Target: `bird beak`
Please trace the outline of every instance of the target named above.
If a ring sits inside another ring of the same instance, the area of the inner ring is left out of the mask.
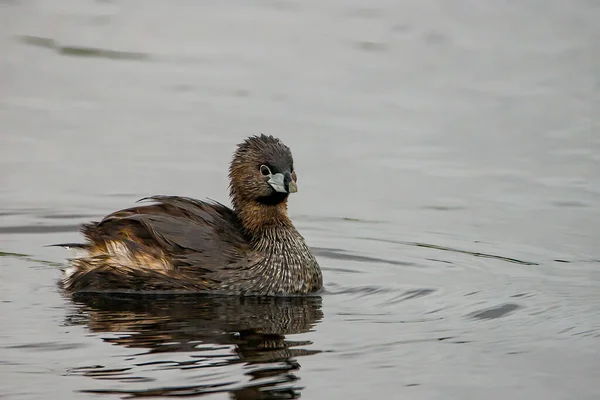
[[[288,189],[288,193],[294,193],[298,192],[298,190],[297,183],[292,180],[292,181],[289,182]]]
[[[293,181],[290,172],[285,172],[284,174],[280,173],[272,174],[267,182],[271,185],[271,186],[276,192],[285,193],[294,193],[298,191],[297,184]]]

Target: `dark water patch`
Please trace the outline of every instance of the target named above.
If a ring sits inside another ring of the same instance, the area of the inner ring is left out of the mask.
[[[434,314],[444,310],[446,309],[442,307],[443,308],[438,308],[431,311],[426,312],[425,314]]]
[[[9,349],[29,350],[42,351],[60,351],[77,349],[85,347],[85,345],[81,344],[68,343],[46,342],[41,342],[37,343],[31,343],[19,345],[9,346],[4,346],[4,348]]]
[[[384,302],[386,304],[395,304],[409,300],[429,295],[437,291],[437,289],[430,289],[427,288],[423,289],[417,289],[409,290],[391,299]]]
[[[370,321],[371,323],[380,324],[418,324],[430,322],[443,320],[445,318],[441,317],[436,317],[438,318],[425,318],[410,320],[387,321]],[[346,320],[349,321],[351,320]]]
[[[354,48],[355,48],[362,51],[375,53],[376,52],[383,52],[387,51],[389,47],[387,44],[378,42],[368,41],[360,41],[355,43],[354,44]]]
[[[53,267],[57,267],[62,266],[62,264],[49,261],[45,260],[36,259],[26,254],[17,253],[11,252],[6,252],[0,251],[0,257],[8,257],[17,258],[34,263],[42,264]]]
[[[534,311],[529,313],[530,316],[535,316],[542,315],[548,313],[549,310],[554,310],[558,307],[550,307],[543,309],[539,311]]]
[[[539,264],[534,262],[521,260],[513,258],[502,256],[486,253],[476,252],[437,245],[419,242],[401,241],[389,240],[378,238],[368,237],[364,237],[360,239],[377,241],[385,243],[389,243],[413,246],[422,247],[438,250],[465,254],[477,257],[487,258],[499,260],[522,265],[529,265],[534,266]]]
[[[552,204],[558,207],[565,208],[584,208],[589,207],[591,206],[587,204],[579,201],[556,201],[552,203]]]
[[[81,325],[107,343],[144,351],[123,358],[119,368],[96,366],[72,369],[70,373],[83,375],[92,379],[118,381],[121,385],[139,382],[153,382],[156,386],[141,390],[124,388],[85,389],[85,393],[116,394],[133,397],[172,396],[192,396],[211,393],[228,393],[234,398],[242,393],[253,395],[262,393],[260,398],[277,398],[282,393],[298,397],[302,388],[294,383],[299,379],[300,357],[318,354],[320,350],[309,348],[313,342],[290,340],[287,335],[311,332],[322,318],[321,297],[283,297],[279,298],[257,297],[170,295],[144,296],[120,294],[77,294],[71,298],[77,308],[66,318],[65,325]],[[203,372],[201,385],[161,385],[146,375],[154,370],[174,370]],[[246,378],[238,376],[238,368],[233,369],[231,377],[216,376],[210,367],[218,367],[227,375],[227,366],[246,365]],[[176,353],[186,359],[174,361],[171,355]],[[143,361],[145,356],[151,356],[151,360]],[[213,377],[219,382],[210,382]]]
[[[22,208],[20,209],[12,210],[0,211],[0,216],[13,216],[32,215],[36,215],[43,212],[47,211],[46,209],[42,208]]]
[[[342,357],[351,358],[362,356],[366,353],[385,352],[389,352],[391,347],[398,345],[406,345],[422,343],[441,343],[439,342],[450,344],[463,344],[470,343],[473,341],[452,340],[457,338],[454,336],[442,336],[438,337],[434,336],[434,337],[425,338],[407,339],[375,344],[369,344],[361,347],[356,351],[349,352],[341,354]]]
[[[587,330],[585,331],[584,331],[573,333],[573,336],[590,337],[596,337],[597,335],[597,331],[595,330]]]
[[[28,257],[28,255],[19,253],[10,252],[6,252],[0,251],[0,257],[16,257],[20,258],[24,257]]]
[[[571,326],[571,327],[564,329],[558,332],[560,334],[566,333],[570,331],[571,331],[576,328],[575,326]]]
[[[517,293],[519,294],[512,295],[509,297],[516,298],[526,298],[533,297],[534,295],[530,293]]]
[[[397,290],[389,288],[378,286],[359,286],[357,287],[344,287],[337,291],[329,289],[327,291],[328,294],[336,295],[347,294],[354,294],[359,295],[359,297],[370,295],[386,293],[395,293]],[[338,286],[333,284],[328,285],[331,286]]]
[[[33,234],[54,233],[75,232],[80,229],[80,225],[31,225],[29,226],[14,226],[0,227],[0,234]]]
[[[391,31],[396,33],[405,34],[411,32],[414,28],[410,25],[405,23],[396,23],[398,24],[394,24],[391,28]]]
[[[167,387],[152,389],[130,390],[102,389],[96,389],[80,390],[81,393],[116,395],[123,395],[127,398],[156,397],[162,396],[175,397],[179,397],[195,396],[218,393],[224,391],[216,389],[232,384],[232,382],[226,383],[207,385],[197,385],[174,387]]]
[[[427,206],[423,206],[422,209],[437,211],[453,211],[462,210],[466,209],[466,207],[456,206],[451,206],[433,205],[429,205]]]
[[[195,90],[195,86],[188,84],[176,84],[169,87],[175,92],[178,92],[183,93],[192,92]]]
[[[155,379],[146,377],[136,376],[131,376],[132,368],[107,368],[98,364],[97,366],[73,368],[67,371],[66,375],[84,376],[100,380],[125,382],[144,383],[154,382]]]
[[[25,35],[20,35],[15,38],[20,42],[28,45],[46,48],[53,49],[56,47],[56,43],[53,39],[49,38],[40,37]]]
[[[363,256],[350,253],[345,250],[341,249],[327,248],[313,247],[312,250],[316,256],[320,256],[326,258],[347,261],[351,261],[373,263],[380,263],[399,266],[415,266],[415,264],[407,262],[379,258],[368,256]]]
[[[367,313],[345,312],[338,312],[337,315],[344,316],[386,316],[391,314],[389,312],[385,312]]]
[[[454,263],[450,261],[438,259],[432,258],[425,258],[425,260],[437,262],[446,264],[453,265]]]
[[[504,304],[478,311],[468,314],[468,317],[475,319],[486,320],[495,319],[503,317],[523,307],[517,304],[511,303]]]
[[[131,52],[80,46],[70,46],[62,45],[53,39],[26,35],[17,36],[17,40],[22,43],[28,45],[50,49],[55,51],[59,54],[67,56],[104,58],[109,59],[143,61],[148,60],[151,58],[149,54],[137,52]]]
[[[0,212],[0,217],[7,216],[13,216],[24,215],[24,213],[23,212],[13,211],[3,211],[5,212]]]
[[[244,89],[237,89],[232,91],[232,95],[235,97],[245,98],[250,97],[252,93],[250,90]]]
[[[440,32],[428,32],[423,35],[423,39],[426,44],[431,45],[441,45],[450,42],[450,37],[447,35]]]
[[[111,59],[134,60],[138,61],[143,60],[147,60],[151,57],[147,54],[134,52],[129,52],[87,47],[71,46],[62,46],[58,48],[60,54],[69,56],[102,58]]]
[[[68,375],[79,375],[97,377],[101,377],[112,376],[122,374],[130,371],[132,368],[116,368],[110,369],[100,365],[88,367],[79,367],[68,370]]]
[[[157,366],[161,369],[185,368],[187,366],[195,364],[193,360],[185,362],[179,362],[171,360],[164,361],[157,361],[141,363],[137,363],[134,365],[138,367]],[[216,354],[214,357],[218,357]]]

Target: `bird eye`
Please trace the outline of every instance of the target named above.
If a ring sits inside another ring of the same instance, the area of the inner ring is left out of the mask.
[[[272,174],[271,173],[270,168],[265,165],[261,165],[260,167],[260,171],[263,176],[267,176]]]

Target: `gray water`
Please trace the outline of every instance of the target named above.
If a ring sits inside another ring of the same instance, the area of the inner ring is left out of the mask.
[[[208,399],[388,399],[600,399],[600,116],[600,5],[594,1],[533,0],[521,1],[223,1],[12,1],[0,1],[0,344],[0,397],[15,399],[116,398],[154,396],[202,396]],[[290,216],[316,253],[323,268],[326,290],[316,299],[263,301],[208,297],[167,299],[65,298],[55,285],[69,253],[44,245],[81,240],[77,226],[151,194],[176,194],[227,202],[227,166],[236,143],[257,132],[277,135],[293,149],[300,191],[290,199]]]

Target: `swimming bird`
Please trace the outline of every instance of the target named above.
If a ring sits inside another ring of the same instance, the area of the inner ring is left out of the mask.
[[[57,245],[76,248],[84,253],[70,260],[61,282],[64,289],[73,292],[140,291],[205,292],[244,295],[301,295],[315,292],[322,288],[322,275],[320,267],[311,250],[288,216],[287,210],[288,196],[297,191],[297,178],[291,150],[276,137],[262,135],[250,137],[238,145],[229,167],[229,189],[232,208],[211,200],[203,201],[186,197],[157,195],[142,199],[151,203],[136,206],[111,213],[98,222],[85,223],[81,230],[86,239],[85,243]]]

